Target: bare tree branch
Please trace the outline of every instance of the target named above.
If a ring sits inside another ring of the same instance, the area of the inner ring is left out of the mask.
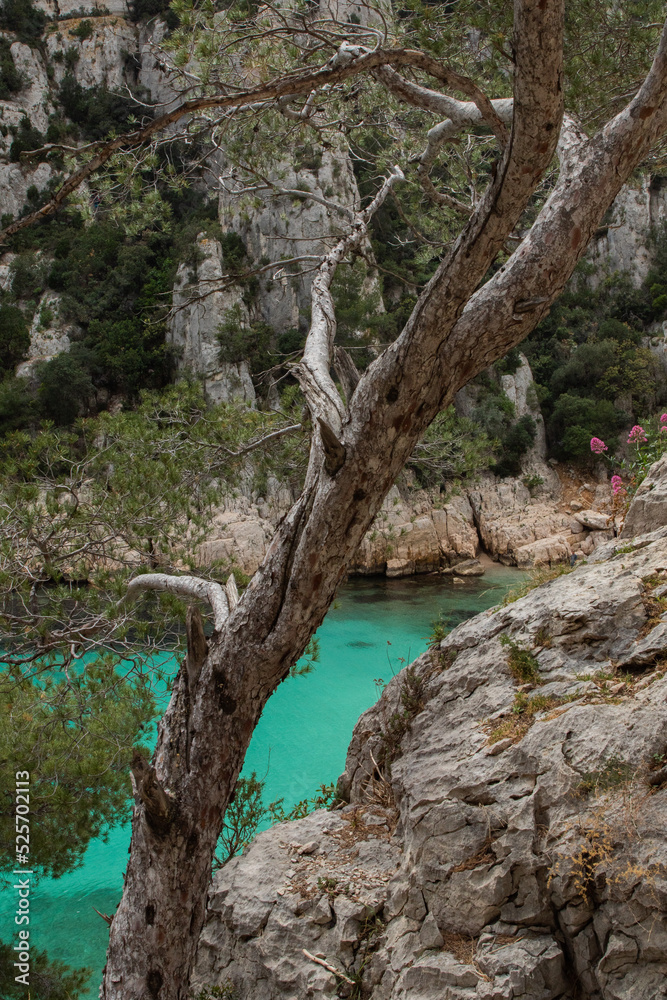
[[[100,145],[89,161],[70,174],[52,198],[38,209],[0,229],[0,245],[10,236],[58,210],[70,194],[77,190],[82,183],[105,166],[114,154],[140,147],[174,123],[197,112],[225,108],[237,111],[277,101],[288,96],[293,97],[344,81],[384,65],[412,66],[425,72],[472,97],[482,116],[503,144],[507,141],[507,131],[491,103],[471,81],[448,69],[429,56],[416,50],[379,48],[372,51],[343,42],[334,57],[320,69],[313,71],[295,71],[281,78],[248,90],[190,99],[152,121],[148,124]]]
[[[192,597],[207,601],[213,610],[215,628],[219,631],[224,625],[229,615],[230,610],[228,596],[225,588],[214,582],[191,576],[178,577],[167,574],[158,573],[141,575],[136,577],[129,582],[126,595],[122,600],[134,600],[139,593],[147,590],[168,592],[183,597]]]
[[[360,244],[366,236],[370,219],[385,200],[395,183],[405,178],[399,166],[394,167],[373,200],[356,218],[353,228],[324,258],[312,283],[311,298],[311,322],[301,361],[293,369],[305,394],[314,422],[319,426],[321,439],[325,454],[329,457],[331,466],[335,471],[345,452],[335,445],[339,438],[345,413],[345,408],[330,374],[330,365],[336,330],[335,310],[330,288],[338,265],[348,252]]]
[[[288,434],[293,433],[302,429],[302,424],[294,424],[270,433],[236,451],[225,448],[224,451],[232,457],[239,457],[250,452],[272,440],[275,440]]]

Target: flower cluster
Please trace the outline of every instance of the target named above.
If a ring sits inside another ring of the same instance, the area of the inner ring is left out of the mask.
[[[590,447],[592,452],[599,455],[608,450],[608,446],[599,438],[593,437],[590,442]]]
[[[632,426],[627,443],[639,445],[648,441],[644,428],[639,425]]]
[[[606,444],[599,437],[591,437],[590,442],[591,451],[610,465],[612,472],[615,468],[624,475],[614,474],[610,479],[611,492],[615,500],[629,501],[647,475],[651,465],[667,453],[667,412],[645,419],[642,424],[635,424],[628,434],[627,443],[635,446],[628,451],[627,457],[620,458],[607,454],[609,450]]]

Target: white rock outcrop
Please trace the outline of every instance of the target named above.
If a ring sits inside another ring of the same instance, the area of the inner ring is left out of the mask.
[[[663,177],[653,177],[644,174],[636,183],[625,185],[614,201],[597,238],[592,243],[587,252],[587,259],[595,266],[595,274],[588,279],[595,288],[606,276],[616,272],[624,272],[629,275],[635,287],[639,286],[647,275],[651,260],[648,236],[652,228],[660,226],[667,218],[667,186]]]
[[[426,502],[411,502],[403,498],[395,486],[385,499],[372,527],[361,543],[350,571],[361,575],[383,573],[389,576],[401,576],[437,570],[476,557],[479,551],[479,542],[470,505],[465,496],[454,497],[440,508]]]
[[[524,473],[540,475],[550,489],[557,488],[558,482],[556,474],[546,463],[547,447],[545,425],[537,397],[531,368],[524,354],[519,354],[520,365],[513,374],[501,376],[501,384],[503,391],[513,404],[517,420],[527,414],[534,420],[536,433],[534,442],[523,457],[521,463]]]
[[[483,548],[495,559],[506,565],[518,565],[522,568],[532,565],[557,562],[567,559],[578,540],[573,537],[570,526],[572,515],[560,510],[549,496],[532,497],[530,490],[518,479],[497,480],[494,476],[484,476],[478,485],[467,492]]]
[[[123,16],[128,14],[128,6],[125,0],[106,0],[102,3],[91,0],[87,2],[80,0],[35,0],[35,5],[50,16],[64,16],[75,14],[91,15],[97,19],[102,16],[102,11]]]
[[[55,82],[59,84],[66,72],[72,72],[76,80],[82,87],[105,86],[110,90],[122,91],[127,83],[126,59],[138,50],[138,30],[136,26],[119,16],[97,16],[89,21],[92,33],[89,38],[81,39],[72,33],[81,25],[82,18],[76,17],[58,22],[57,29],[49,31],[45,38],[46,50],[52,63]],[[70,71],[61,56],[74,47],[78,57]],[[117,3],[116,7],[124,7],[123,3]]]
[[[221,870],[214,880],[196,968],[196,984],[233,988],[239,1000],[290,1000],[353,995],[378,1000],[652,1000],[667,997],[667,613],[656,596],[667,589],[667,526],[656,508],[663,525],[627,544],[612,539],[596,551],[595,560],[532,591],[526,597],[461,624],[441,644],[391,681],[378,703],[357,722],[338,791],[350,802],[341,812],[321,812],[261,834],[246,853]]]
[[[667,454],[664,454],[651,468],[648,474],[637,490],[624,521],[621,533],[621,538],[627,539],[653,530],[662,524],[667,523]]]
[[[254,261],[276,261],[305,258],[282,267],[278,264],[260,280],[258,307],[264,320],[280,332],[301,326],[310,309],[310,288],[314,273],[313,260],[330,250],[332,238],[340,235],[350,225],[350,213],[358,209],[359,195],[350,157],[332,149],[313,152],[311,159],[304,154],[300,163],[298,156],[276,164],[268,178],[279,188],[287,191],[308,190],[315,196],[312,200],[295,194],[266,193],[258,206],[252,198],[237,195],[230,181],[222,185],[220,197],[220,220],[223,228],[241,235]],[[372,280],[363,293],[375,295],[378,312],[383,310],[381,297]],[[341,205],[343,212],[337,212],[333,205]]]
[[[172,315],[167,331],[166,342],[179,352],[179,366],[203,377],[207,394],[213,402],[245,401],[254,406],[256,397],[247,362],[227,363],[220,361],[221,345],[218,336],[220,326],[232,316],[241,328],[249,324],[248,312],[238,286],[224,287],[224,266],[220,242],[203,236],[198,237],[196,249],[199,258],[194,268],[186,264],[179,266],[174,287]]]
[[[30,332],[30,345],[26,360],[17,366],[16,376],[28,377],[36,365],[42,362],[49,361],[58,355],[69,350],[72,338],[78,330],[71,324],[59,322],[59,296],[49,291],[42,296],[32,321]]]

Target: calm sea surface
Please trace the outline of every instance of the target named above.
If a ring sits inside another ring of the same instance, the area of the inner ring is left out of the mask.
[[[320,658],[312,673],[283,682],[267,704],[248,751],[243,773],[257,772],[259,777],[266,775],[266,802],[284,798],[286,807],[314,794],[320,784],[334,782],[344,767],[345,755],[354,724],[361,713],[377,699],[376,679],[386,682],[405,664],[425,650],[433,621],[440,617],[451,627],[500,601],[507,589],[517,584],[524,574],[494,564],[483,577],[456,583],[445,577],[414,577],[391,581],[382,578],[354,579],[345,585],[317,634],[320,644]],[[96,997],[105,957],[108,926],[92,909],[111,914],[119,901],[130,836],[129,827],[112,829],[106,842],[92,841],[81,868],[57,880],[45,879],[34,885],[31,902],[31,944],[74,966],[89,966],[93,971],[87,996]],[[13,929],[14,893],[10,888],[0,902],[0,938],[10,942]]]

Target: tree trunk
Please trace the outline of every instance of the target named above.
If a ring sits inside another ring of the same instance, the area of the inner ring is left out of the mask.
[[[153,767],[137,761],[134,770],[136,794],[131,850],[122,900],[113,919],[102,996],[105,1000],[185,1000],[203,920],[212,859],[226,809],[262,708],[320,624],[360,542],[423,431],[463,384],[527,335],[565,284],[607,207],[657,135],[666,127],[665,33],[651,71],[635,100],[591,141],[569,124],[560,139],[561,179],[525,241],[493,279],[476,290],[505,239],[510,234],[554,155],[562,118],[562,5],[560,0],[517,0],[515,7],[515,95],[512,133],[485,198],[421,297],[403,333],[364,374],[345,407],[327,382],[336,319],[330,315],[328,287],[336,261],[324,263],[314,295],[313,324],[299,374],[313,415],[313,441],[304,492],[278,528],[266,558],[227,621],[206,645],[191,622],[187,668],[180,669],[168,709],[160,725]]]

